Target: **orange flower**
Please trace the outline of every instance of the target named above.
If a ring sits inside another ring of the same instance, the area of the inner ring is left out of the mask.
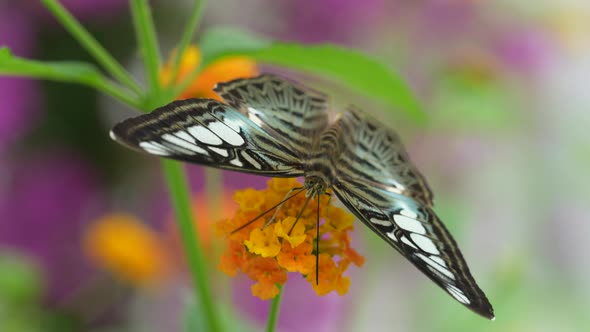
[[[306,240],[307,236],[305,233],[306,229],[303,223],[295,223],[296,219],[295,217],[287,217],[280,222],[276,222],[274,231],[278,237],[282,238],[289,242],[293,248],[298,246]],[[290,234],[291,227],[293,228]]]
[[[278,295],[279,291],[277,284],[284,284],[287,280],[287,275],[286,271],[282,269],[275,259],[270,258],[254,257],[248,264],[246,272],[249,277],[258,281],[258,283],[253,285],[251,288],[253,295],[265,300],[270,299]]]
[[[308,274],[306,279],[311,283],[313,288],[318,295],[325,295],[335,290],[340,295],[345,295],[350,284],[349,278],[342,276],[342,272],[348,267],[348,263],[341,263],[337,265],[335,261],[327,254],[320,254],[319,259],[319,281],[316,285],[316,274],[315,269],[309,274]]]
[[[229,218],[235,213],[236,207],[235,203],[228,194],[224,194],[216,204],[211,204],[204,193],[198,193],[192,196],[192,204],[193,219],[195,223],[195,229],[202,247],[201,249],[210,254],[213,249],[214,230],[213,225],[217,218]],[[183,251],[179,233],[175,219],[175,216],[171,216],[167,221],[166,235],[166,239],[175,252],[182,253]],[[179,260],[178,264],[182,264]],[[215,205],[213,208],[211,205]]]
[[[317,294],[322,295],[334,291],[343,296],[347,291],[351,281],[342,275],[351,263],[361,267],[364,260],[350,245],[349,231],[353,229],[352,222],[354,218],[342,209],[329,205],[329,198],[320,197],[320,212],[321,220],[319,244],[319,282],[316,286],[316,258],[314,251],[317,241],[316,234],[318,208],[316,198],[310,201],[303,213],[301,211],[307,199],[303,193],[291,192],[292,188],[301,188],[301,184],[295,179],[286,179],[276,178],[269,181],[267,189],[258,191],[251,189],[236,192],[234,198],[240,205],[234,216],[221,222],[217,226],[228,242],[227,249],[220,259],[219,269],[231,276],[235,276],[237,272],[241,271],[257,282],[252,288],[252,294],[262,299],[271,299],[279,293],[278,285],[286,283],[288,272],[300,273],[310,282]],[[251,221],[284,199],[288,195],[298,194],[284,203],[276,213],[272,210],[254,222]],[[267,225],[275,214],[274,225]],[[301,216],[298,221],[294,216],[298,216],[301,212]]]
[[[303,275],[307,275],[315,265],[315,255],[313,255],[313,247],[311,243],[303,243],[295,247],[286,242],[283,242],[281,252],[277,256],[278,263],[289,272],[298,272]]]
[[[242,56],[225,57],[210,64],[202,70],[198,76],[191,83],[178,97],[179,99],[194,98],[211,98],[220,100],[220,98],[213,90],[214,86],[219,82],[229,81],[234,79],[252,77],[256,76],[258,73],[255,62],[249,58]],[[202,62],[202,56],[201,52],[197,46],[189,45],[181,56],[178,75],[172,84],[178,84],[188,77]],[[160,78],[162,85],[167,86],[171,85],[173,65],[176,57],[176,52],[173,52],[168,61],[161,69],[160,74]]]
[[[263,257],[273,257],[277,255],[281,249],[281,245],[278,238],[274,233],[273,229],[269,227],[265,228],[257,228],[250,232],[250,239],[243,242],[251,253],[257,254]]]
[[[104,268],[120,279],[140,286],[152,284],[164,277],[168,269],[165,249],[157,234],[135,217],[131,215],[119,213],[114,213],[101,217],[89,226],[83,239],[83,245],[85,253],[95,264]]]

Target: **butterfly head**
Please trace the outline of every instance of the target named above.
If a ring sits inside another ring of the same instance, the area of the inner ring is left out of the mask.
[[[306,196],[311,197],[317,197],[325,193],[329,186],[323,177],[314,175],[305,175],[304,188],[306,191]]]

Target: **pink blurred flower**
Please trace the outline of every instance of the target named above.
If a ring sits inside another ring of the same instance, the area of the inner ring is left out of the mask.
[[[9,146],[20,138],[24,136],[27,132],[35,123],[38,113],[38,107],[40,103],[38,91],[38,83],[32,80],[20,78],[9,78],[0,76],[0,153],[4,153]],[[34,28],[27,22],[27,18],[23,11],[12,9],[5,9],[0,7],[0,47],[9,47],[13,53],[19,56],[29,56],[34,52],[35,33]]]
[[[290,332],[302,331],[333,332],[341,331],[345,329],[342,323],[347,321],[343,319],[350,304],[351,296],[342,297],[334,293],[319,297],[306,280],[294,274],[290,274],[288,283],[284,287],[277,329],[281,331]],[[244,278],[236,278],[234,282],[233,301],[238,311],[250,318],[260,326],[264,326],[268,317],[271,301],[264,301],[252,296],[250,287],[251,281]]]
[[[60,4],[63,6],[78,19],[86,21],[91,20],[108,20],[112,18],[128,7],[128,0],[59,0]],[[52,17],[45,7],[37,0],[27,0],[23,1],[14,1],[13,5],[17,4],[24,8],[28,8],[39,17],[44,19],[48,19]]]
[[[321,1],[311,0],[300,0],[298,1],[283,1],[282,10],[288,31],[286,37],[294,39],[301,42],[312,43],[325,42],[348,43],[356,34],[360,30],[379,17],[383,10],[386,2],[382,0],[325,0]]]
[[[545,66],[552,56],[552,46],[550,40],[540,31],[529,28],[514,28],[507,32],[496,37],[495,48],[495,52],[500,61],[504,63],[508,68],[526,74],[537,72]]]
[[[44,273],[48,284],[48,299],[53,302],[63,299],[75,292],[88,278],[92,271],[82,254],[79,239],[86,223],[94,219],[104,207],[102,201],[96,174],[87,163],[66,152],[55,151],[7,162],[2,166],[0,193],[0,247],[15,249],[29,255],[38,262]]]

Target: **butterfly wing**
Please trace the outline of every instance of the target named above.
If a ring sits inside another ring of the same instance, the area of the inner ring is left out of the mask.
[[[386,186],[391,190],[413,198],[427,205],[433,205],[433,195],[423,176],[410,161],[398,135],[392,130],[384,126],[378,121],[351,107],[348,111],[344,112],[334,125],[345,131],[343,135],[339,135],[342,148],[338,153],[336,163],[341,177],[355,178],[361,173],[365,182]]]
[[[279,138],[290,145],[300,158],[305,159],[308,155],[314,142],[326,128],[328,124],[327,98],[324,94],[292,81],[273,75],[266,74],[253,78],[236,80],[218,84],[214,89],[230,105],[238,110],[274,137]]]
[[[276,139],[241,113],[227,105],[212,99],[188,99],[173,102],[150,113],[128,119],[116,125],[111,131],[111,137],[116,141],[138,151],[173,159],[224,169],[271,176],[293,177],[302,175],[301,165],[298,158],[291,147],[282,140]]]
[[[492,306],[474,280],[462,255],[454,239],[431,208],[430,192],[424,180],[409,160],[397,136],[390,130],[376,124],[374,120],[362,116],[354,111],[343,114],[342,121],[348,125],[341,128],[348,128],[355,134],[341,135],[345,144],[336,162],[338,175],[333,187],[335,194],[350,211],[367,226],[410,261],[432,280],[458,301],[474,311],[490,319],[494,317]]]

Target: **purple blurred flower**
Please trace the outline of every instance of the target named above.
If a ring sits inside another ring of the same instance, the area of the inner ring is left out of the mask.
[[[73,14],[82,19],[94,17],[101,17],[108,18],[112,16],[112,14],[117,12],[123,8],[127,8],[128,4],[128,0],[62,0],[59,2]]]
[[[108,20],[114,17],[124,9],[128,7],[128,0],[60,0],[59,2],[71,13],[78,19],[83,20]],[[43,19],[50,19],[52,16],[43,5],[42,6],[38,0],[29,0],[25,1],[14,1],[14,3],[18,3],[22,8],[27,7],[28,8],[39,17]]]
[[[312,43],[324,42],[347,43],[354,38],[357,32],[380,16],[384,9],[385,1],[381,0],[325,0],[321,1],[311,0],[301,0],[297,1],[287,1],[283,3],[282,10],[288,31],[286,37],[294,39],[301,42]]]
[[[344,330],[345,316],[350,303],[350,295],[344,297],[332,292],[325,296],[318,296],[306,280],[295,274],[290,274],[288,282],[284,285],[284,292],[281,302],[281,309],[278,322],[278,330],[289,332],[301,331],[334,332]],[[252,296],[250,288],[252,282],[243,276],[235,278],[234,286],[233,302],[237,308],[261,326],[265,325],[268,315],[271,301],[264,301]]]
[[[100,203],[99,188],[94,171],[84,162],[66,152],[55,152],[6,163],[2,168],[0,194],[0,246],[12,248],[29,255],[38,262],[45,274],[48,285],[48,299],[52,302],[63,299],[77,290],[90,275],[91,271],[82,254],[79,240],[85,224],[93,220],[103,208]]]
[[[422,31],[419,37],[427,38],[430,41],[445,44],[450,38],[456,41],[466,36],[472,32],[471,28],[478,23],[476,5],[468,2],[455,2],[453,3],[441,1],[441,2],[434,1],[426,3],[418,3],[415,5],[419,6],[417,23],[419,24]],[[420,43],[424,43],[424,39],[418,39]]]
[[[0,77],[0,153],[2,153],[14,142],[24,135],[34,124],[37,116],[39,103],[39,96],[37,92],[37,82],[28,79]],[[25,13],[19,10],[6,8],[0,8],[0,47],[9,47],[13,53],[19,56],[30,56],[33,52],[34,46],[35,32],[33,26],[28,22]]]
[[[551,58],[551,46],[549,41],[540,31],[536,31],[531,29],[524,28],[519,30],[513,29],[502,35],[498,35],[495,45],[495,52],[499,59],[510,69],[515,70],[521,73],[530,74],[538,71],[544,67]]]

